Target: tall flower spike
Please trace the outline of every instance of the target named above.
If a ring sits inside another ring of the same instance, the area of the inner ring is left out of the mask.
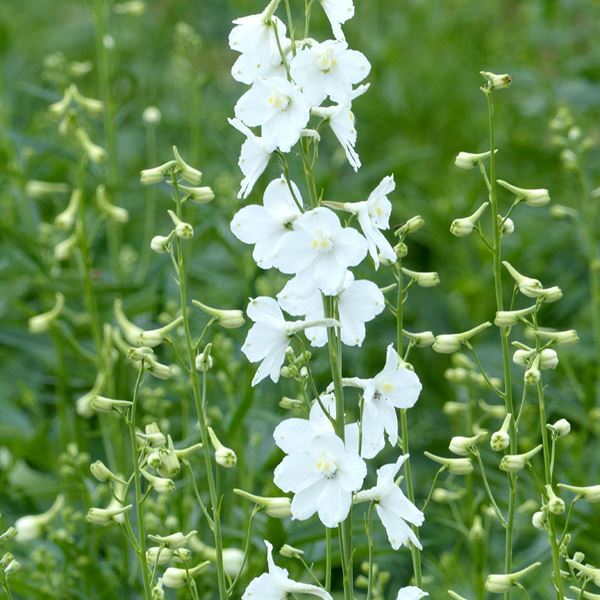
[[[375,508],[378,515],[387,532],[389,542],[394,550],[398,550],[402,545],[409,547],[409,542],[421,550],[423,548],[408,523],[419,526],[424,522],[424,515],[404,494],[395,482],[396,476],[409,456],[404,454],[394,463],[380,467],[377,471],[377,483],[375,487],[358,492],[355,496],[355,503],[367,501],[372,501],[376,503]]]
[[[285,600],[289,594],[306,594],[318,597],[324,600],[332,600],[331,595],[322,588],[315,585],[301,583],[291,580],[287,570],[279,567],[274,563],[272,555],[273,546],[265,540],[265,544],[267,548],[267,553],[268,573],[264,573],[252,580],[246,589],[241,600]]]

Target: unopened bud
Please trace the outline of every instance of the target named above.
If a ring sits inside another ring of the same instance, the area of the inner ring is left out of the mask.
[[[176,160],[171,160],[156,167],[142,170],[140,174],[140,181],[142,185],[150,185],[159,183],[172,174],[177,164]]]
[[[568,345],[577,343],[579,340],[576,330],[570,329],[572,330],[560,331],[553,331],[535,330],[535,335],[542,339],[550,341],[559,345]]]
[[[66,231],[71,229],[75,221],[81,202],[82,192],[78,189],[73,190],[68,204],[64,211],[57,215],[54,220],[54,225],[59,229]]]
[[[300,558],[304,554],[303,550],[294,547],[287,544],[284,544],[281,548],[279,552],[283,557],[290,558]]]
[[[424,226],[425,222],[422,216],[417,215],[407,220],[403,225],[396,229],[396,235],[400,235],[413,233],[419,229]]]
[[[519,471],[526,467],[530,460],[544,447],[541,444],[524,454],[505,455],[501,460],[499,468],[506,472],[512,472],[514,473]]]
[[[424,288],[433,287],[439,285],[440,281],[439,274],[436,272],[419,272],[410,270],[403,267],[402,272],[409,277],[414,280],[417,285]]]
[[[499,327],[509,327],[515,325],[523,318],[536,310],[537,306],[533,304],[533,306],[521,310],[503,311],[497,311],[494,324]]]
[[[141,473],[144,477],[150,484],[155,491],[159,494],[164,495],[172,494],[176,488],[175,484],[172,480],[168,478],[158,477],[153,475],[149,473],[145,470],[141,468]]]
[[[159,565],[163,565],[168,563],[172,560],[173,556],[173,552],[171,549],[161,546],[149,547],[146,553],[146,557],[149,564],[153,566]]]
[[[213,360],[211,355],[212,343],[208,343],[202,352],[197,355],[195,361],[195,365],[196,369],[200,372],[205,373],[211,369],[213,365]]]
[[[497,183],[502,187],[513,193],[518,201],[522,199],[530,206],[539,207],[547,205],[550,201],[550,196],[547,189],[528,189],[520,188],[502,180],[497,180]]]
[[[545,530],[548,524],[548,518],[546,512],[543,510],[539,510],[534,513],[531,520],[533,527],[539,530]]]
[[[134,507],[130,504],[129,505],[112,508],[103,509],[94,507],[89,509],[85,519],[92,524],[105,525],[114,522],[119,522],[118,517]]]
[[[544,348],[540,353],[540,369],[555,369],[559,362],[558,356],[555,350],[548,348]]]
[[[105,186],[101,185],[96,188],[96,203],[101,212],[111,221],[117,223],[126,223],[129,219],[129,214],[126,209],[114,205],[109,201]]]
[[[460,475],[465,475],[473,472],[474,470],[473,464],[469,458],[460,458],[458,459],[441,457],[428,452],[424,452],[425,456],[443,466],[447,469],[449,473]]]
[[[173,222],[175,226],[175,232],[177,236],[181,239],[191,239],[194,234],[193,227],[189,223],[183,222],[173,211],[169,210],[167,211]]]
[[[508,433],[512,417],[512,413],[507,413],[505,417],[502,425],[500,429],[492,434],[490,440],[490,445],[493,451],[501,451],[505,449],[509,446],[510,440],[509,433]]]
[[[82,148],[87,155],[90,161],[97,164],[104,162],[106,159],[107,154],[105,150],[92,142],[85,130],[79,127],[75,131],[75,135]]]
[[[454,454],[461,456],[469,456],[472,449],[485,439],[487,438],[488,432],[486,431],[482,431],[471,437],[459,436],[453,436],[449,445],[449,450]]]
[[[536,279],[527,277],[518,272],[511,264],[506,261],[501,262],[509,272],[511,276],[514,280],[520,292],[525,296],[534,298],[538,296],[537,291],[544,289],[540,281]]]
[[[557,496],[553,490],[551,485],[545,485],[546,494],[548,499],[547,505],[548,509],[552,514],[559,515],[565,512],[565,502],[561,498]]]
[[[403,334],[417,346],[420,347],[428,347],[434,343],[435,337],[432,331],[415,332],[410,332],[406,330],[403,330]]]
[[[169,253],[170,249],[170,245],[175,233],[174,229],[169,236],[165,236],[157,235],[153,237],[150,243],[150,246],[153,251],[159,254]]]
[[[175,589],[184,587],[211,563],[209,561],[205,561],[194,567],[182,569],[178,568],[170,567],[165,571],[162,578],[163,584],[166,587]]]
[[[142,115],[142,119],[144,124],[148,126],[155,126],[161,123],[162,116],[160,110],[154,106],[148,106],[144,111]]]
[[[220,309],[211,307],[196,300],[192,300],[192,304],[193,304],[212,317],[216,320],[218,324],[227,329],[233,329],[241,327],[244,325],[245,321],[242,311],[233,309]]]
[[[59,317],[64,307],[64,296],[58,291],[55,296],[55,303],[52,309],[44,313],[42,313],[30,318],[28,322],[28,328],[30,332],[36,334],[48,331],[53,324]]]
[[[489,591],[495,593],[499,593],[508,592],[516,582],[541,565],[540,561],[535,563],[520,571],[507,574],[492,574],[487,577],[485,584],[485,588]]]
[[[448,354],[456,352],[460,349],[462,344],[466,342],[474,336],[491,326],[491,322],[486,322],[482,324],[462,333],[454,334],[444,334],[436,336],[433,346],[433,350],[439,353],[444,353]]]
[[[177,550],[187,545],[197,532],[196,530],[193,530],[184,535],[181,531],[165,536],[151,535],[147,536],[154,542],[172,550]]]
[[[113,399],[101,395],[97,395],[90,401],[90,407],[95,411],[101,413],[109,413],[122,408],[128,408],[132,406],[132,401]]]
[[[90,465],[90,470],[93,476],[99,481],[104,483],[112,480],[117,481],[121,483],[126,483],[116,475],[102,462],[102,461],[98,460]]]
[[[564,484],[559,483],[557,486],[571,492],[591,503],[596,503],[600,502],[600,485],[586,486],[575,486]]]
[[[475,168],[480,163],[485,160],[491,156],[491,151],[486,151],[488,152],[479,153],[459,152],[455,159],[455,165],[460,168],[467,170]]]
[[[225,468],[231,468],[235,466],[237,462],[237,457],[234,451],[222,444],[211,427],[208,427],[208,431],[211,442],[215,451],[215,461],[221,466]]]
[[[487,80],[489,88],[492,90],[499,90],[507,88],[511,85],[512,77],[508,74],[496,74],[492,72],[480,71],[480,74]]]
[[[451,223],[450,230],[451,234],[457,237],[464,237],[469,235],[473,230],[477,222],[489,204],[489,202],[485,202],[472,214],[467,217],[456,219]]]
[[[252,494],[240,489],[233,489],[234,493],[264,508],[267,515],[276,518],[286,518],[291,517],[291,500],[287,497],[263,497]]]
[[[202,177],[202,173],[185,162],[179,153],[177,148],[173,145],[173,151],[176,163],[177,169],[178,174],[186,181],[192,185],[200,185]]]
[[[200,187],[192,187],[179,184],[178,187],[179,190],[186,195],[186,197],[199,204],[206,204],[211,202],[215,197],[215,195],[211,187],[206,186]]]

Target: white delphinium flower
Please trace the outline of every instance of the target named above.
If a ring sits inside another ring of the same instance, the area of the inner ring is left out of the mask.
[[[244,199],[248,197],[252,191],[257,181],[267,167],[271,156],[271,149],[267,148],[264,138],[257,136],[245,125],[238,119],[227,119],[231,125],[246,136],[246,139],[242,145],[238,165],[244,176],[240,184],[240,189],[237,195],[238,199]]]
[[[297,285],[307,290],[319,289],[326,295],[337,295],[345,280],[347,267],[359,265],[367,253],[367,242],[355,229],[342,227],[337,215],[327,208],[318,207],[300,216],[294,223],[294,231],[290,231],[281,237],[275,249],[272,261],[273,265],[283,273],[297,275]]]
[[[287,46],[286,27],[282,21],[273,15],[279,0],[273,0],[262,13],[242,17],[233,21],[235,26],[229,34],[229,45],[232,50],[241,53],[231,69],[231,73],[234,79],[247,84],[252,84],[259,76],[267,74],[280,64],[282,60],[277,41],[277,37],[283,47]]]
[[[363,80],[370,73],[371,65],[363,53],[353,50],[349,50],[345,41],[328,40],[324,42],[311,45],[299,50],[290,65],[291,74],[295,82],[300,85],[307,100],[313,106],[319,106],[328,96],[332,101],[340,103],[350,98],[352,91],[352,86]]]
[[[344,34],[341,28],[341,25],[354,16],[354,9],[353,0],[320,0],[323,9],[330,23],[335,38],[339,40],[345,40]]]
[[[273,253],[279,239],[288,232],[292,223],[302,214],[296,200],[302,207],[302,198],[296,185],[290,181],[293,194],[284,177],[282,176],[268,184],[263,197],[263,206],[257,205],[250,205],[243,208],[234,215],[230,227],[233,234],[241,241],[247,244],[254,244],[253,258],[260,268],[267,269],[273,266],[272,259]]]
[[[380,519],[386,530],[390,544],[395,551],[403,545],[408,547],[408,541],[421,550],[422,546],[408,523],[418,526],[422,525],[424,518],[423,513],[409,500],[395,483],[395,479],[400,469],[409,456],[405,455],[399,457],[395,463],[384,465],[377,470],[377,484],[372,488],[358,492],[355,498],[355,502],[372,501],[376,503],[375,508]]]
[[[400,589],[397,596],[396,600],[419,600],[422,598],[429,596],[430,595],[419,588],[415,586],[408,586]]]
[[[366,473],[366,465],[355,450],[346,445],[337,435],[332,433],[319,436],[285,457],[275,470],[274,482],[282,491],[295,493],[291,506],[292,518],[304,521],[317,512],[322,523],[327,527],[333,528],[346,519],[350,509],[353,493],[360,489]]]
[[[382,292],[376,284],[367,280],[355,280],[351,272],[347,271],[343,285],[338,295],[338,313],[340,324],[340,336],[343,343],[348,346],[361,346],[366,334],[365,323],[372,320],[385,309],[385,300]],[[301,297],[302,290],[297,290],[296,280],[292,278],[277,296],[278,303],[285,311],[294,316],[303,316],[310,321],[324,318],[324,311],[321,293],[317,290],[305,298]],[[323,347],[327,342],[327,333],[325,328],[321,327],[305,329],[305,334],[313,347]]]
[[[271,544],[265,540],[267,551],[268,573],[264,573],[252,580],[246,589],[241,600],[285,600],[289,594],[307,594],[319,597],[323,600],[332,600],[331,594],[316,585],[300,583],[290,579],[287,570],[277,566],[273,561],[272,552],[273,548]]]
[[[310,106],[299,88],[282,77],[274,76],[272,77],[262,77],[255,81],[252,86],[238,101],[235,107],[235,116],[250,127],[261,126],[265,147],[272,151],[278,148],[283,152],[289,152],[291,148],[299,139],[302,131],[306,126],[310,117]]]
[[[316,107],[312,108],[312,114],[319,117],[327,120],[331,129],[343,148],[348,161],[354,170],[357,172],[361,165],[359,156],[355,149],[357,138],[357,132],[355,126],[355,118],[351,108],[352,101],[367,91],[370,85],[366,84],[358,87],[353,91],[350,97],[343,102],[334,106],[328,107]]]
[[[395,190],[395,182],[393,176],[386,176],[370,194],[366,201],[341,204],[341,208],[357,216],[361,228],[368,243],[368,249],[377,270],[379,266],[380,257],[391,262],[396,262],[397,257],[391,245],[379,230],[389,230],[389,219],[392,207],[387,195]]]
[[[247,314],[254,322],[242,347],[242,351],[250,362],[261,362],[252,382],[253,387],[269,375],[275,384],[279,379],[281,367],[285,359],[285,353],[288,346],[290,336],[308,327],[321,326],[336,326],[337,322],[333,319],[325,319],[318,321],[304,321],[290,322],[286,321],[278,304],[272,297],[258,297],[250,301],[247,310]]]
[[[366,458],[373,458],[382,450],[385,444],[384,431],[388,435],[388,440],[393,447],[396,443],[398,438],[398,424],[396,409],[407,409],[412,407],[418,399],[422,388],[419,378],[414,372],[400,364],[400,359],[392,344],[387,347],[385,366],[382,371],[371,379],[349,378],[343,380],[343,385],[362,388],[364,401],[362,420],[362,440],[361,455]]]

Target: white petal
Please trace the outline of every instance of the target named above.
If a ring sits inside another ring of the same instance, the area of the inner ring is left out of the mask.
[[[246,589],[242,597],[242,600],[281,600],[285,591],[281,589],[276,578],[266,572],[261,575],[253,579]]]
[[[376,504],[376,510],[384,527],[385,527],[389,542],[394,550],[398,550],[403,545],[408,547],[408,542],[411,541],[417,548],[422,549],[422,546],[409,526],[404,520],[385,508],[380,504]]]
[[[288,455],[297,451],[304,451],[307,441],[311,439],[314,435],[310,421],[306,419],[294,418],[290,418],[281,422],[275,429],[273,435],[276,445]]]
[[[321,521],[326,527],[333,528],[346,519],[350,510],[352,499],[352,493],[343,490],[341,486],[336,482],[337,477],[330,480],[326,480],[318,499],[318,514]]]
[[[265,190],[263,198],[264,207],[267,213],[281,224],[286,224],[290,223],[300,216],[301,212],[294,199],[287,182],[283,176],[271,181]],[[296,199],[302,207],[302,197],[298,188],[291,180],[290,184]]]
[[[334,252],[337,260],[346,267],[358,265],[364,258],[367,252],[367,243],[364,237],[358,233],[355,229],[347,227],[343,229],[336,238]]]
[[[430,595],[419,588],[415,586],[408,586],[400,589],[397,596],[396,600],[419,600]]]
[[[327,480],[322,477],[319,481],[294,495],[291,505],[292,518],[301,521],[306,520],[316,513],[318,509],[318,503],[321,492],[325,485]]]
[[[260,296],[250,300],[247,310],[248,316],[254,321],[269,319],[273,319],[277,321],[281,321],[283,326],[284,318],[280,308],[275,299],[265,296]]]
[[[310,265],[315,254],[311,248],[310,241],[304,233],[299,231],[289,231],[281,237],[273,252],[272,261],[273,265],[283,273],[290,274],[296,274]]]
[[[311,456],[304,452],[298,452],[285,456],[275,469],[274,474],[274,482],[282,491],[298,493],[310,487],[314,484],[323,479],[323,474],[317,470]]]
[[[233,234],[241,241],[247,244],[254,244],[264,237],[270,237],[281,233],[285,233],[285,229],[267,213],[264,207],[257,205],[249,205],[239,210],[234,216],[231,222],[230,228]]]

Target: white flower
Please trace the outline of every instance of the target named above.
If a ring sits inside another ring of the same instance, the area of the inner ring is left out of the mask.
[[[333,34],[336,39],[345,40],[345,37],[340,25],[350,19],[354,16],[354,9],[353,0],[320,0],[323,9],[331,25]]]
[[[372,320],[384,310],[385,302],[382,292],[375,283],[365,280],[355,280],[353,274],[347,270],[343,285],[338,296],[338,313],[340,324],[340,334],[342,342],[349,346],[361,346],[365,336],[365,323]],[[323,303],[321,293],[317,290],[305,298],[301,297],[301,290],[297,290],[296,279],[291,279],[277,296],[278,303],[285,311],[294,316],[302,316],[310,320],[322,319],[324,315]],[[327,342],[326,329],[322,327],[305,329],[305,334],[313,347],[323,347]]]
[[[395,551],[403,545],[408,547],[408,541],[421,550],[423,548],[408,523],[418,526],[422,525],[424,518],[423,513],[409,500],[395,483],[395,478],[403,464],[408,459],[408,455],[403,455],[394,463],[385,465],[377,470],[377,482],[376,486],[368,490],[361,491],[356,495],[355,502],[372,501],[376,503],[375,508],[380,519],[386,530],[390,544]],[[409,599],[414,596],[401,596]]]
[[[285,353],[289,343],[289,337],[295,333],[309,327],[317,325],[324,326],[334,326],[338,323],[332,319],[326,319],[317,322],[309,321],[286,322],[282,312],[275,299],[267,297],[258,297],[250,301],[247,310],[247,314],[254,322],[242,347],[242,351],[251,363],[262,361],[252,381],[253,387],[269,375],[275,384],[279,379],[281,367],[285,359]]]
[[[367,241],[353,228],[343,228],[337,216],[327,208],[319,207],[301,215],[294,223],[294,229],[281,237],[276,247],[272,261],[274,266],[284,273],[297,275],[297,282],[300,287],[311,291],[318,287],[325,295],[337,295],[345,281],[347,267],[359,264],[367,253]]]
[[[412,407],[418,399],[422,386],[417,375],[413,371],[399,365],[399,357],[392,344],[387,347],[386,362],[383,370],[374,377],[370,379],[351,378],[343,380],[344,385],[362,388],[364,401],[362,420],[362,440],[361,455],[366,458],[374,458],[385,446],[384,432],[387,433],[390,444],[394,447],[398,438],[398,425],[396,409],[407,409]]]
[[[294,581],[289,578],[287,570],[275,565],[272,556],[272,546],[269,542],[265,540],[267,551],[268,573],[264,573],[250,582],[243,595],[241,600],[284,600],[288,598],[288,594],[307,594],[319,597],[324,600],[332,600],[330,594],[320,587],[310,584],[306,584]]]
[[[348,161],[354,170],[357,172],[361,165],[359,157],[355,149],[357,138],[357,132],[355,126],[355,118],[351,108],[352,101],[367,91],[370,85],[366,84],[358,87],[353,91],[351,97],[341,103],[331,107],[317,107],[312,109],[313,114],[327,120],[334,134],[344,149]]]
[[[263,198],[263,206],[257,205],[250,205],[243,208],[234,215],[230,227],[232,232],[238,239],[247,244],[254,244],[253,258],[261,268],[267,269],[273,266],[272,259],[275,246],[282,236],[289,232],[289,226],[302,214],[293,196],[287,183],[283,176],[270,182],[265,191]],[[302,198],[296,185],[291,181],[291,186],[297,201],[302,205]]]
[[[389,228],[389,219],[392,208],[391,203],[387,197],[395,188],[394,176],[386,176],[371,193],[366,201],[344,204],[344,209],[356,215],[362,230],[367,240],[369,252],[377,270],[379,266],[379,255],[390,262],[396,262],[397,258],[392,246],[379,230],[385,230]]]
[[[332,101],[339,103],[346,101],[352,95],[352,86],[360,82],[369,74],[371,66],[369,62],[362,53],[354,50],[349,50],[346,42],[340,41],[328,40],[299,50],[291,62],[290,68],[293,79],[302,89],[309,103],[313,106],[318,106],[329,96]]]
[[[250,127],[262,126],[262,135],[266,149],[273,150],[278,148],[283,152],[289,152],[291,148],[299,139],[302,131],[307,124],[310,116],[310,108],[304,96],[298,87],[279,76],[272,77],[262,77],[255,81],[252,86],[238,101],[235,107],[235,116]]]
[[[271,156],[271,150],[268,149],[263,138],[256,135],[238,119],[228,119],[228,122],[235,128],[246,136],[246,140],[242,145],[238,165],[244,176],[241,182],[238,194],[238,199],[244,199],[248,197],[257,181],[267,167]]]
[[[286,30],[285,24],[275,16],[271,16],[271,5],[260,14],[251,15],[234,20],[235,27],[231,31],[229,37],[229,46],[233,50],[241,53],[232,68],[231,72],[234,79],[247,84],[251,84],[259,77],[267,74],[275,67],[281,63],[281,56],[277,43],[276,30],[283,48],[287,45]]]
[[[366,465],[358,454],[356,446],[357,439],[350,439],[345,443],[334,433],[325,433],[312,437],[297,436],[292,453],[287,455],[275,469],[274,482],[282,491],[295,493],[291,506],[292,518],[305,521],[316,512],[324,525],[330,528],[335,527],[347,517],[351,506],[353,493],[360,488],[367,472]],[[283,446],[288,448],[289,438]]]
[[[397,596],[396,600],[419,600],[425,597],[430,595],[419,588],[415,586],[408,586],[400,589]]]

